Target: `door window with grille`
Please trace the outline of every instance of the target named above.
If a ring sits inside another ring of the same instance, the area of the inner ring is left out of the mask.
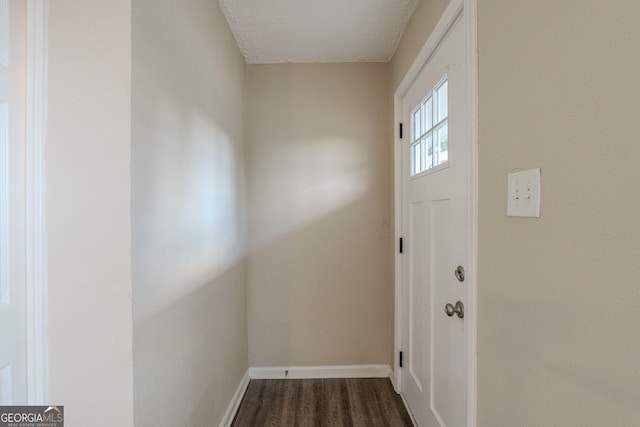
[[[413,111],[411,115],[411,163],[410,172],[412,176],[448,162],[448,80],[446,75]]]

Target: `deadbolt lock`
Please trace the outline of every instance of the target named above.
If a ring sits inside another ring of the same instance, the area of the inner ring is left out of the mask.
[[[465,278],[465,271],[463,266],[458,266],[455,271],[454,273],[459,282],[464,282]]]

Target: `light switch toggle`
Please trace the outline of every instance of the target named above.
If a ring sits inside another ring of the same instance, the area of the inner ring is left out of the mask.
[[[508,174],[508,190],[507,215],[513,217],[540,217],[541,168],[513,172]]]

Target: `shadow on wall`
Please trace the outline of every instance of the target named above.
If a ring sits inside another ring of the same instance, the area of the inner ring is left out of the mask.
[[[388,69],[387,64],[277,64],[248,66],[248,118],[247,174],[249,181],[249,250],[248,267],[249,361],[251,366],[331,365],[389,363],[392,352],[391,326],[393,293],[390,278],[389,179],[387,109]]]
[[[218,423],[247,367],[246,284],[246,213],[243,140],[244,62],[217,3],[207,0],[138,0],[132,3],[132,264],[133,270],[135,423],[142,426],[213,425]]]
[[[293,144],[284,142],[271,144],[266,147],[255,147],[252,156],[260,158],[252,163],[254,179],[251,184],[251,209],[252,213],[249,232],[251,252],[255,251],[337,212],[369,194],[374,184],[371,170],[367,162],[367,149],[356,141],[343,138],[324,138],[316,140],[301,140]]]
[[[251,252],[248,263],[250,366],[306,366],[368,364],[387,363],[392,334],[390,288],[387,278],[389,269],[387,258],[390,230],[375,201],[368,197],[360,197],[326,215],[265,243]],[[376,214],[362,215],[373,210]]]
[[[337,365],[387,363],[392,334],[388,250],[391,232],[389,223],[384,170],[377,165],[382,157],[373,141],[358,135],[354,137],[313,137],[314,130],[309,126],[307,138],[273,138],[269,144],[254,144],[249,154],[251,170],[248,273],[250,366]],[[320,129],[317,134],[330,134],[332,129]]]
[[[245,263],[238,263],[219,273],[215,278],[172,301],[170,305],[136,324],[136,360],[145,362],[136,364],[136,378],[145,380],[136,381],[136,405],[146,411],[138,413],[136,424],[161,426],[174,424],[178,419],[181,426],[208,426],[227,409],[227,400],[221,397],[231,395],[238,385],[236,379],[244,374],[244,370],[235,368],[239,362],[239,354],[246,355],[247,349],[246,336],[232,332],[246,329],[246,313],[236,309],[245,305],[246,294],[238,284],[245,281]],[[171,416],[166,416],[167,408],[171,408]]]
[[[154,108],[144,112],[152,124],[134,147],[133,252],[134,304],[134,363],[136,422],[142,425],[175,425],[176,419],[187,425],[208,425],[223,414],[231,396],[247,367],[247,347],[245,210],[241,147],[202,113],[187,109],[180,111],[180,103],[172,102],[168,95],[158,94]],[[165,409],[172,406],[172,416],[166,416]]]
[[[133,4],[134,30],[132,105],[133,248],[134,266],[134,314],[136,322],[152,316],[222,273],[246,255],[245,216],[246,211],[242,133],[243,123],[244,64],[231,35],[227,44],[223,38],[211,37],[209,26],[225,21],[217,6],[201,0],[190,0],[188,6],[178,7],[168,2],[142,0]],[[198,50],[193,45],[193,40],[199,40]],[[234,58],[239,62],[224,60]]]
[[[206,96],[187,92],[171,92],[169,87],[152,93],[150,88],[139,88],[147,93],[141,96],[134,118],[132,227],[133,231],[134,355],[136,422],[142,425],[171,425],[177,420],[195,420],[191,425],[206,425],[223,414],[230,397],[247,367],[246,314],[246,276],[245,199],[242,145],[238,137],[213,120],[220,115]],[[177,405],[172,416],[159,419],[165,408]]]
[[[214,279],[245,256],[245,207],[240,153],[229,137],[199,113],[193,112],[184,117],[174,110],[175,106],[168,101],[157,103],[155,111],[155,125],[147,138],[153,141],[151,149],[145,150],[144,160],[136,159],[135,173],[139,190],[134,195],[134,231],[135,315],[137,320],[145,320]]]

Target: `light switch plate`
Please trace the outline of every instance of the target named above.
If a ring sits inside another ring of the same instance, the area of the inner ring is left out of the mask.
[[[533,169],[514,172],[508,174],[508,193],[507,216],[514,217],[532,217],[539,218],[540,216],[541,169]]]

